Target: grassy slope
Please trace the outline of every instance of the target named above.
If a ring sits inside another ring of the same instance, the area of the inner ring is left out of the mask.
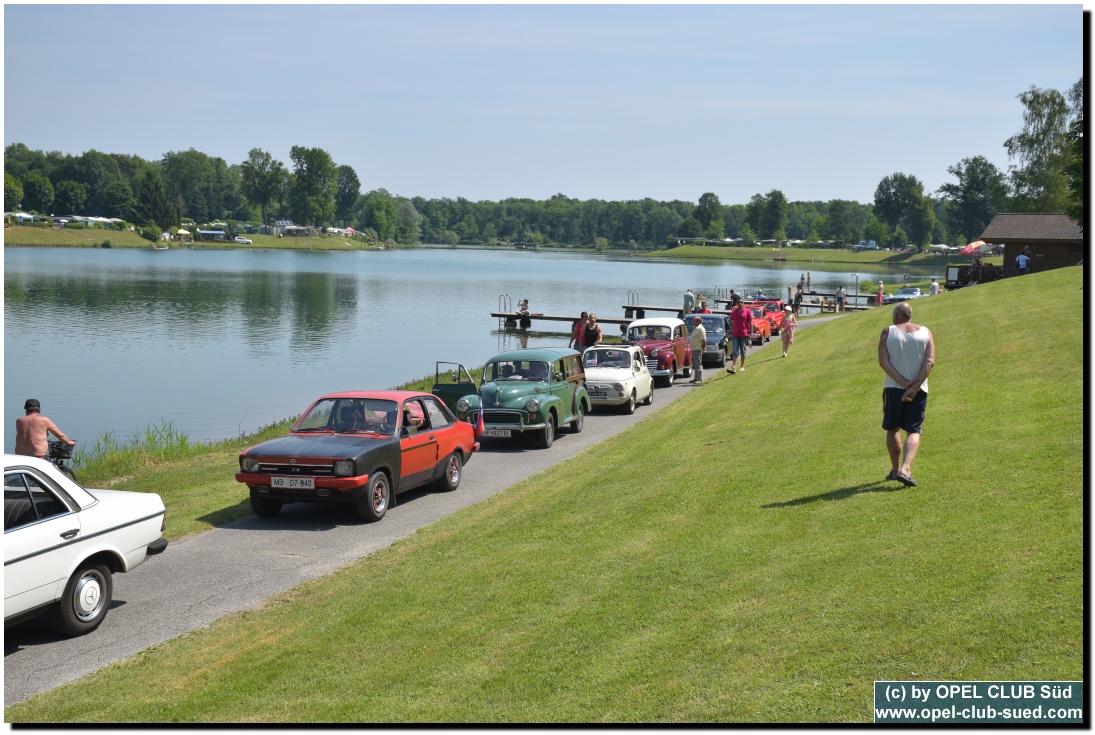
[[[973,258],[953,255],[901,253],[882,250],[870,251],[858,251],[830,249],[786,248],[779,249],[756,247],[729,247],[686,245],[650,254],[657,257],[693,259],[744,260],[771,260],[775,257],[783,258],[788,262],[810,263],[814,262],[864,264],[938,266],[961,263],[965,264],[972,263]],[[1002,264],[1002,256],[983,258],[984,263]]]
[[[881,374],[874,357],[878,333],[888,321],[888,309],[856,314],[803,331],[786,361],[771,347],[750,360],[747,373],[721,376],[614,439],[338,572],[281,595],[260,611],[235,615],[6,711],[6,721],[205,722],[871,722],[872,682],[877,679],[1081,679],[1083,675],[1083,347],[1081,269],[1071,268],[972,288],[915,303],[916,321],[932,327],[939,350],[923,444],[913,470],[922,487],[908,490],[880,479],[888,469],[880,421]]]

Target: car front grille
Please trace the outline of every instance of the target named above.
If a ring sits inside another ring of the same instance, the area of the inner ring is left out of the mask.
[[[646,362],[649,371],[655,371],[658,367],[658,362],[657,358],[648,358]]]
[[[289,475],[331,477],[334,473],[332,464],[310,464],[302,463],[290,464],[259,462],[258,473],[277,475]]]
[[[524,412],[513,410],[484,409],[484,423],[494,426],[520,426],[523,422]]]

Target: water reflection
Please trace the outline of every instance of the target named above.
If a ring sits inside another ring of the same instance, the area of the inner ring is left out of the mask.
[[[582,311],[620,317],[631,293],[646,305],[678,305],[685,287],[713,296],[719,289],[781,291],[807,269],[817,290],[830,291],[841,283],[851,291],[854,282],[844,266],[825,264],[675,262],[555,253],[436,250],[334,253],[266,251],[142,251],[15,248],[4,251],[5,333],[4,421],[11,425],[27,396],[42,399],[46,412],[66,433],[88,442],[111,430],[121,439],[151,423],[168,420],[194,440],[221,439],[293,415],[322,393],[355,388],[386,388],[433,373],[435,360],[478,365],[500,350],[567,344],[568,322],[533,322],[533,329],[505,331],[489,313],[497,310],[500,293],[530,299],[532,312],[573,316]],[[900,283],[904,269],[876,267],[858,272],[862,282]],[[13,448],[13,437],[5,432],[6,450]]]

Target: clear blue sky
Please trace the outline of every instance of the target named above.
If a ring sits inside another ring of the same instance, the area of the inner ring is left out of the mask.
[[[110,5],[5,5],[4,142],[75,154],[91,149],[158,160],[165,152],[192,148],[237,164],[256,146],[288,165],[290,146],[320,147],[356,170],[365,191],[381,187],[400,196],[543,199],[559,192],[582,199],[681,199],[694,202],[709,190],[731,205],[778,187],[790,201],[844,199],[869,202],[880,179],[896,171],[917,176],[930,193],[950,178],[945,169],[966,157],[984,155],[1003,170],[1009,165],[1003,141],[1022,127],[1022,106],[1015,97],[1032,85],[1066,91],[1083,72],[1082,5],[433,5]]]

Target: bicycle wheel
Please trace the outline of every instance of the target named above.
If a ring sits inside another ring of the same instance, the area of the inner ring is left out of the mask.
[[[66,465],[59,462],[54,464],[60,471],[68,477],[75,482],[76,481],[76,477],[72,469]]]

